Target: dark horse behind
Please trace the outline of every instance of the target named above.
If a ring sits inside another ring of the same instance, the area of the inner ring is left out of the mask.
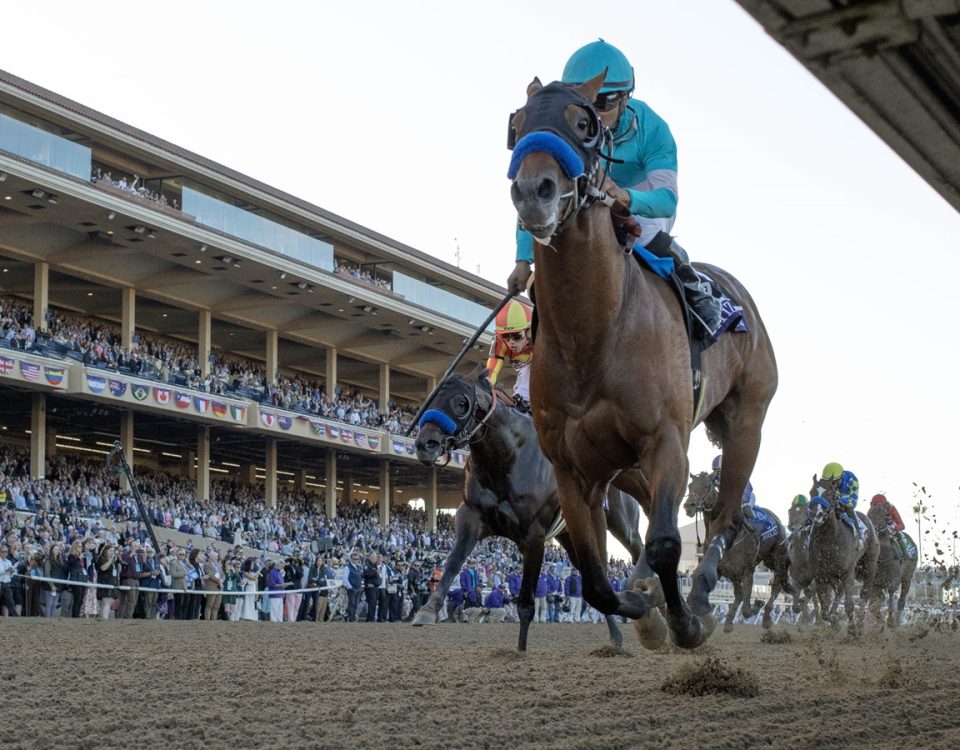
[[[735,601],[727,611],[724,632],[730,632],[733,628],[733,621],[738,608],[742,604],[742,614],[745,619],[753,616],[752,597],[754,574],[757,566],[762,562],[772,574],[770,595],[763,609],[763,627],[768,630],[773,624],[771,614],[776,599],[782,590],[791,592],[788,575],[787,534],[779,518],[770,509],[756,508],[774,521],[775,525],[769,533],[761,537],[743,525],[734,540],[721,557],[718,572],[733,583]],[[692,474],[684,509],[689,518],[702,512],[706,523],[708,537],[710,526],[713,522],[718,496],[718,492],[709,472],[702,472],[696,476]]]
[[[528,629],[534,615],[534,589],[542,566],[546,534],[557,523],[560,505],[554,471],[540,449],[531,417],[515,408],[506,395],[491,386],[481,365],[469,376],[454,373],[439,388],[424,419],[416,443],[418,460],[429,466],[454,446],[469,445],[470,452],[465,471],[464,499],[455,516],[456,542],[444,565],[441,581],[413,620],[415,625],[434,624],[451,583],[478,542],[488,536],[502,536],[516,543],[522,555],[523,570],[517,608],[520,620],[519,651],[526,650]],[[611,532],[628,549],[635,563],[644,548],[638,531],[639,507],[634,499],[618,491],[610,491],[607,515]],[[623,639],[614,617],[606,616],[612,642],[619,647]],[[576,562],[567,532],[561,531],[556,537]]]
[[[624,251],[615,231],[608,197],[601,191],[610,136],[592,105],[605,81],[603,74],[579,86],[531,83],[526,104],[511,117],[511,140],[515,147],[508,175],[520,225],[535,237],[536,296],[539,325],[531,371],[532,412],[543,451],[554,466],[562,508],[588,603],[603,613],[634,618],[645,647],[657,646],[655,638],[642,635],[662,596],[666,602],[670,635],[680,647],[693,648],[703,643],[715,627],[709,596],[717,581],[719,561],[739,529],[741,497],[758,455],[763,421],[778,382],[774,351],[754,301],[739,280],[714,266],[700,266],[742,306],[747,332],[723,334],[702,356],[702,397],[695,405],[689,336],[683,309],[673,287]],[[687,483],[689,435],[702,420],[712,441],[722,447],[724,462],[716,514],[686,602],[681,596],[677,572],[682,547],[676,519]],[[611,483],[638,499],[649,520],[645,550],[626,591],[616,593],[607,579],[603,548],[606,520],[601,505]]]
[[[897,554],[891,531],[887,524],[886,511],[880,506],[871,506],[867,514],[876,529],[879,546],[876,570],[871,591],[866,592],[869,598],[871,611],[878,617],[885,595],[888,601],[888,611],[887,624],[891,627],[899,626],[906,601],[918,563],[917,549],[911,539],[907,549],[907,555],[905,560]]]

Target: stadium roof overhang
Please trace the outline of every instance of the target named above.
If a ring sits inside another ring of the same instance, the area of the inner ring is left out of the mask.
[[[380,362],[392,368],[391,392],[416,401],[423,397],[424,377],[440,375],[471,332],[471,327],[404,301],[389,293],[258,249],[123,196],[119,196],[10,157],[0,156],[0,169],[6,174],[0,190],[0,259],[3,263],[0,291],[33,297],[35,262],[49,262],[51,274],[50,304],[93,316],[117,320],[122,287],[137,289],[136,328],[192,341],[198,340],[197,310],[210,309],[214,318],[213,345],[225,351],[262,360],[265,352],[265,330],[280,332],[280,365],[323,375],[325,348],[336,347],[338,355],[338,380],[349,383],[377,383]],[[482,343],[467,358],[467,362],[481,362],[484,352]]]
[[[737,0],[767,31],[851,109],[956,209],[960,210],[960,0]]]

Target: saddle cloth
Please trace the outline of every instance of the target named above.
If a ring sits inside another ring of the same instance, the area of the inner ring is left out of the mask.
[[[732,330],[736,332],[745,332],[749,330],[745,319],[742,306],[735,302],[721,285],[707,274],[700,270],[694,269],[711,291],[713,297],[719,302],[722,312],[720,322],[715,331],[706,331],[710,339],[714,340],[727,330]],[[673,259],[659,257],[638,243],[633,246],[633,253],[640,263],[662,278],[668,280],[674,268]]]
[[[762,509],[755,506],[753,510],[756,521],[760,531],[759,539],[762,543],[777,536],[778,530],[778,522]]]

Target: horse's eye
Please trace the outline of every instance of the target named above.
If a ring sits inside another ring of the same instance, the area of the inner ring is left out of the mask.
[[[584,117],[577,121],[577,129],[584,131],[588,129],[589,123],[588,119]]]
[[[458,418],[462,418],[468,414],[470,407],[468,399],[464,395],[459,395],[454,398],[451,404],[452,409],[454,413]]]

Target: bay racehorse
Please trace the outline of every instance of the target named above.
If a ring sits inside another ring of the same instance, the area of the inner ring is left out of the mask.
[[[752,601],[754,574],[757,566],[762,562],[772,574],[770,585],[770,595],[763,609],[763,627],[768,630],[773,624],[771,614],[775,601],[782,590],[791,591],[788,576],[787,534],[779,518],[770,510],[760,507],[756,509],[770,518],[775,523],[762,537],[743,524],[731,545],[725,551],[718,566],[719,575],[728,578],[733,584],[735,600],[728,609],[724,629],[725,633],[732,631],[735,615],[742,602],[742,614],[745,619],[753,616]],[[684,509],[689,518],[703,513],[707,536],[714,518],[719,493],[709,472],[702,472],[696,475],[691,474]]]
[[[521,226],[535,238],[537,333],[531,373],[532,410],[543,451],[555,468],[562,510],[574,550],[573,559],[583,576],[585,599],[600,612],[634,618],[644,646],[656,647],[656,639],[643,636],[661,596],[666,600],[670,635],[680,647],[693,648],[703,643],[715,627],[708,595],[717,582],[719,560],[739,528],[741,496],[758,454],[763,420],[778,383],[774,351],[755,305],[744,287],[732,275],[713,266],[701,266],[742,305],[748,332],[724,335],[703,353],[700,409],[695,408],[690,347],[683,309],[671,286],[625,253],[617,237],[603,186],[602,156],[610,138],[592,105],[605,79],[603,74],[579,86],[530,84],[526,105],[511,116],[511,195]],[[682,548],[676,520],[687,480],[689,434],[703,420],[710,438],[723,449],[723,470],[716,514],[686,602],[681,598],[677,573]],[[603,548],[606,526],[602,501],[611,482],[638,499],[649,520],[644,558],[636,566],[627,591],[615,592],[607,580]]]
[[[452,581],[477,543],[488,536],[502,536],[516,543],[522,555],[522,579],[517,605],[520,627],[518,649],[525,652],[529,627],[534,615],[534,590],[543,562],[545,541],[550,531],[557,530],[556,539],[571,554],[570,538],[560,524],[558,490],[553,468],[540,449],[531,415],[517,409],[503,392],[491,386],[481,365],[469,376],[454,374],[440,385],[428,411],[424,414],[416,442],[417,458],[428,466],[453,448],[469,446],[470,454],[465,469],[464,499],[455,516],[456,543],[445,562],[441,580],[414,619],[414,625],[434,624]],[[626,547],[636,564],[644,548],[639,533],[639,507],[635,499],[613,488],[608,494],[607,521],[612,534]],[[623,637],[614,617],[608,614],[606,618],[611,640],[619,648]]]
[[[874,526],[878,539],[879,549],[872,591],[868,593],[871,611],[878,617],[885,593],[888,603],[888,611],[887,624],[891,627],[897,627],[900,623],[907,598],[918,562],[917,548],[911,540],[907,547],[907,557],[903,560],[897,552],[887,520],[887,511],[881,505],[871,505],[867,514]],[[899,596],[895,605],[894,598],[899,588]]]

